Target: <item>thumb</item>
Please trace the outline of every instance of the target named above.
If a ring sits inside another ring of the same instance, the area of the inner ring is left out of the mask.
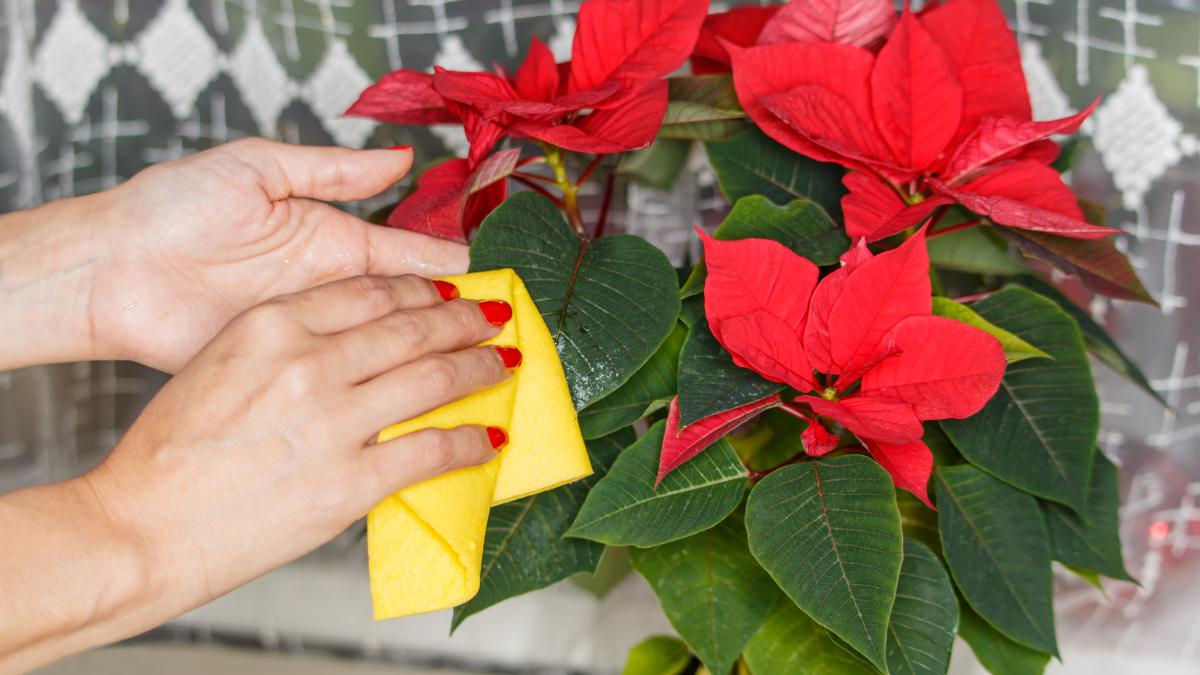
[[[413,153],[411,147],[399,147],[392,149],[360,150],[335,147],[302,146],[256,138],[232,143],[219,149],[235,155],[255,170],[268,197],[273,201],[294,197],[331,201],[348,201],[368,198],[386,190],[407,175],[412,165]]]

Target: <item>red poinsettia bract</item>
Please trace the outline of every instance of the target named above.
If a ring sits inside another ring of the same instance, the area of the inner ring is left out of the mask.
[[[608,154],[646,147],[652,142],[666,111],[668,94],[665,76],[680,66],[692,51],[708,8],[708,0],[587,0],[580,8],[571,62],[559,65],[546,45],[534,37],[525,60],[514,74],[453,71],[439,68],[432,75],[401,69],[388,75],[366,91],[347,113],[403,124],[463,123],[471,148],[469,157],[439,166],[439,174],[419,181],[417,191],[396,210],[388,224],[462,241],[477,223],[475,219],[486,214],[505,197],[503,176],[481,187],[475,179],[495,144],[505,136],[528,138],[565,150],[593,154]],[[469,193],[466,187],[474,182],[476,191]]]
[[[1006,366],[1004,350],[993,336],[961,322],[931,315],[931,291],[923,230],[895,249],[873,256],[862,241],[843,256],[843,266],[818,282],[818,267],[776,241],[757,239],[718,241],[702,234],[708,275],[705,286],[705,310],[712,333],[739,365],[800,392],[792,402],[810,421],[804,440],[809,454],[820,455],[836,447],[837,439],[820,420],[832,420],[858,438],[900,486],[928,502],[927,485],[932,467],[932,454],[922,442],[923,421],[967,417],[979,411],[997,390]]]
[[[1064,119],[1034,123],[1016,42],[995,0],[950,0],[918,15],[904,10],[877,54],[863,47],[877,30],[890,27],[883,13],[871,13],[872,0],[843,0],[838,6],[858,8],[861,26],[869,28],[860,39],[824,40],[766,40],[769,22],[756,46],[742,47],[727,41],[739,101],[761,130],[791,149],[821,161],[836,162],[852,170],[843,181],[850,192],[843,200],[847,231],[854,238],[876,241],[917,225],[939,208],[956,202],[999,225],[1085,239],[1098,239],[1120,231],[1087,223],[1072,193],[1049,165],[1058,153],[1049,136],[1074,133],[1096,105]],[[781,21],[790,8],[808,12],[822,4],[795,0],[771,21]]]
[[[745,47],[761,44],[800,43],[838,43],[866,47],[873,45],[889,32],[896,22],[897,14],[890,0],[796,0],[781,6],[744,6],[709,16],[704,23],[692,57],[693,71],[697,74],[731,72],[731,63],[726,44]]]

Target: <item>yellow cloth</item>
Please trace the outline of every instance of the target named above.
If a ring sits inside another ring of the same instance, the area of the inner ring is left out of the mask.
[[[464,469],[410,487],[382,501],[368,514],[368,554],[374,613],[377,620],[449,608],[471,599],[479,589],[483,543],[490,506],[540,492],[590,475],[592,471],[559,357],[547,327],[519,277],[508,269],[445,278],[458,287],[462,297],[477,300],[504,300],[512,306],[514,317],[490,344],[517,346],[525,358],[513,377],[506,383],[380,432],[379,441],[386,441],[425,427],[450,428],[470,423],[505,428],[510,440],[497,459],[485,465]]]

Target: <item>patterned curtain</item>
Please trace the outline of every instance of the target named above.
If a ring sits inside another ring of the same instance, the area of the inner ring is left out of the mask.
[[[301,143],[361,146],[414,143],[424,159],[463,149],[463,135],[453,128],[400,129],[338,116],[366,84],[393,67],[479,69],[496,62],[512,66],[533,34],[545,38],[561,60],[568,57],[577,1],[557,0],[6,0],[0,7],[0,209],[11,210],[111,187],[144,167],[250,134]],[[1109,602],[1068,575],[1060,577],[1060,630],[1077,669],[1082,645],[1091,653],[1160,658],[1175,664],[1200,662],[1200,413],[1200,113],[1200,4],[1195,0],[1002,0],[1020,41],[1037,118],[1052,118],[1080,109],[1101,93],[1105,100],[1083,131],[1085,146],[1071,180],[1081,194],[1109,207],[1109,222],[1132,234],[1122,242],[1163,309],[1097,299],[1089,307],[1141,365],[1172,406],[1173,415],[1097,363],[1105,416],[1101,447],[1123,466],[1124,536],[1131,570],[1143,586],[1111,586]],[[34,368],[0,374],[0,491],[75,475],[100,461],[165,377],[131,364],[96,363]],[[666,247],[681,247],[688,222],[715,204],[711,175],[701,165],[673,194],[634,189],[628,197],[628,227],[638,229],[666,214],[683,214],[674,228],[638,231]],[[369,211],[396,197],[394,192],[359,208]]]

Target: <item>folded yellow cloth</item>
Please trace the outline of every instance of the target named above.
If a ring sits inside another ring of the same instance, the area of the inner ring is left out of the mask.
[[[483,543],[490,506],[563,485],[593,473],[559,357],[546,325],[518,275],[507,269],[445,278],[458,287],[462,297],[475,300],[504,300],[513,307],[513,318],[489,344],[512,345],[522,350],[523,362],[509,382],[382,431],[378,441],[386,441],[425,427],[450,428],[470,424],[501,427],[507,431],[510,440],[497,458],[486,465],[464,469],[412,486],[382,501],[368,514],[368,556],[375,619],[384,619],[454,607],[472,598],[479,589]]]

